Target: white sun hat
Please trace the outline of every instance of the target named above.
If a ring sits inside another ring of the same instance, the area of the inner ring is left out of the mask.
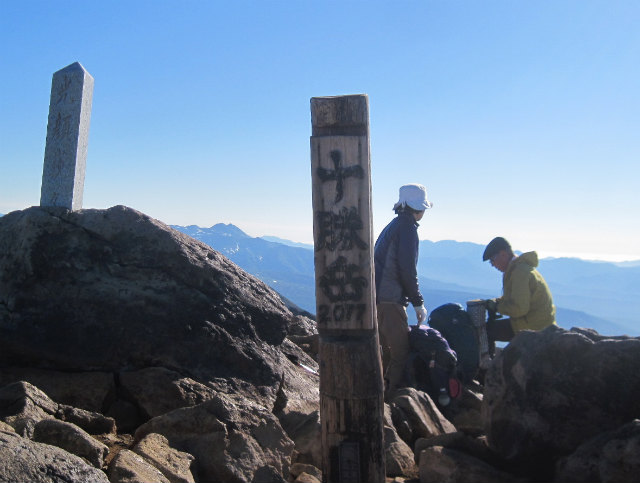
[[[407,206],[417,211],[422,211],[433,207],[433,203],[428,201],[426,188],[422,185],[418,184],[408,184],[400,187],[399,192],[399,201],[394,205],[393,210],[396,210],[401,207]]]

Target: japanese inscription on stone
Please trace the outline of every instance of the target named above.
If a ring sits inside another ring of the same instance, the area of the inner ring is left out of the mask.
[[[40,206],[63,206],[70,210],[77,210],[82,208],[83,193],[93,90],[93,77],[77,62],[53,74],[42,181]]]

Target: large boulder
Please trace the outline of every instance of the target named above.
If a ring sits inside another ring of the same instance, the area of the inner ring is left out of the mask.
[[[112,373],[162,366],[223,392],[247,392],[266,401],[272,400],[284,372],[290,384],[317,385],[312,378],[299,375],[295,363],[301,357],[312,360],[296,346],[299,354],[285,354],[280,347],[294,318],[277,293],[206,245],[130,208],[118,206],[105,210],[82,210],[72,212],[62,208],[34,207],[0,217],[0,366],[51,367],[64,372],[94,371]]]
[[[489,446],[519,470],[546,481],[552,479],[555,461],[574,452],[579,445],[603,432],[613,430],[640,417],[640,339],[623,336],[611,338],[602,336],[591,330],[578,329],[566,330],[553,326],[539,332],[526,331],[518,334],[493,362],[486,373],[483,412]]]
[[[66,405],[60,404],[56,416],[57,419],[71,423],[79,427],[88,433],[94,435],[116,433],[116,427],[114,419],[100,414]]]
[[[151,482],[158,483],[172,483],[157,468],[141,456],[127,449],[122,449],[114,458],[111,462],[108,468],[108,473],[111,483],[147,483]]]
[[[60,406],[50,399],[46,394],[36,387],[24,381],[19,381],[0,388],[0,419],[11,427],[18,433],[27,437],[32,437],[35,425],[42,420],[54,418]]]
[[[602,483],[625,482],[636,481],[640,472],[640,420],[635,420],[615,430],[603,433],[584,443],[571,455],[559,461],[556,474],[555,481],[559,483],[579,482]]]
[[[308,464],[318,467],[322,466],[321,424],[319,410],[319,403],[308,402],[306,406],[299,405],[296,407],[292,405],[287,405],[284,410],[280,411],[274,413],[278,418],[282,427],[295,444],[296,452],[296,462]]]
[[[520,481],[511,474],[499,470],[483,461],[463,452],[438,446],[431,446],[421,451],[419,457],[419,473],[420,483],[465,483],[469,482],[480,483],[516,483]]]
[[[260,473],[267,471],[267,467],[275,468],[279,474],[287,476],[294,445],[282,428],[278,420],[271,412],[249,400],[237,397],[233,399],[221,394],[197,406],[178,409],[152,419],[137,429],[135,437],[138,441],[152,433],[164,435],[170,447],[194,456],[194,477],[199,481],[224,481],[230,483],[249,483]]]
[[[109,483],[107,476],[104,472],[92,466],[79,457],[54,446],[31,441],[14,433],[0,431],[0,482],[57,483],[84,483],[88,482],[97,483]]]
[[[385,465],[386,475],[390,477],[399,476],[414,477],[418,477],[418,470],[414,458],[414,453],[407,443],[400,438],[392,422],[391,409],[389,405],[385,403],[384,414],[384,429]]]
[[[413,388],[401,388],[395,395],[390,405],[392,420],[399,436],[412,448],[417,439],[448,433],[456,432],[456,428],[443,415],[428,394]]]
[[[133,449],[134,452],[143,457],[161,471],[162,474],[172,483],[194,483],[194,479],[191,470],[191,466],[194,460],[193,456],[187,453],[179,451],[169,445],[168,440],[162,435],[155,433],[150,433],[137,443]]]
[[[70,453],[74,454],[83,458],[97,468],[102,468],[105,458],[108,453],[108,447],[92,437],[80,428],[73,424],[55,419],[44,419],[37,423],[34,428],[33,440],[37,442],[43,443],[59,447]]]
[[[49,369],[43,369],[32,367],[7,366],[0,368],[0,387],[18,381],[25,381],[37,387],[58,403],[94,412],[102,412],[115,393],[115,379],[112,373],[94,371],[80,372],[65,372]],[[5,336],[9,336],[9,332],[3,332]]]
[[[309,478],[315,478],[319,483],[322,479],[322,473],[320,469],[312,465],[305,464],[301,463],[295,463],[291,465],[290,472],[290,477],[297,479],[294,481],[298,482],[301,475],[307,475],[303,476],[302,480],[309,480]]]
[[[314,378],[311,385],[303,385],[294,380],[300,376],[299,372],[283,376],[273,407],[273,412],[278,418],[282,427],[294,442],[296,447],[296,461],[321,467],[322,463],[321,429],[320,414],[320,398],[318,389],[319,377],[317,371],[310,376]],[[287,351],[296,345],[287,339],[283,344],[283,350]],[[302,359],[298,361],[309,367],[314,366],[315,362],[311,359]],[[309,376],[309,371],[301,368],[305,376]],[[301,387],[307,388],[304,392],[295,389]]]
[[[503,462],[499,456],[493,453],[489,448],[484,436],[476,438],[470,436],[462,432],[456,432],[454,433],[447,433],[427,438],[421,438],[417,440],[414,447],[415,457],[415,461],[419,463],[419,457],[423,450],[433,447],[441,447],[461,452],[480,460],[492,466],[503,469]]]
[[[135,403],[147,419],[152,418],[182,407],[194,406],[214,397],[216,391],[192,379],[165,368],[157,367],[151,367],[143,370],[121,372],[119,378],[121,390],[126,393],[128,398]]]

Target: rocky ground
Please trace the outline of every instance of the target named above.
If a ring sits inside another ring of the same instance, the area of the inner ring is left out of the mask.
[[[137,211],[121,206],[105,210],[69,211],[36,207],[0,217],[0,481],[71,482],[322,482],[318,385],[314,321],[293,313],[271,289],[206,246]],[[564,330],[553,326],[541,333],[522,332],[493,361],[486,374],[464,388],[462,397],[442,409],[425,393],[412,388],[402,389],[385,409],[386,470],[389,481],[436,482],[632,481],[640,469],[640,338],[606,337],[585,329]]]

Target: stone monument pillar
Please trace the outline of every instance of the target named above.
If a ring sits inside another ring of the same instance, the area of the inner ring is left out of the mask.
[[[64,207],[70,210],[78,210],[82,208],[83,193],[94,80],[95,79],[77,62],[53,73],[41,191],[40,206],[53,206]]]

